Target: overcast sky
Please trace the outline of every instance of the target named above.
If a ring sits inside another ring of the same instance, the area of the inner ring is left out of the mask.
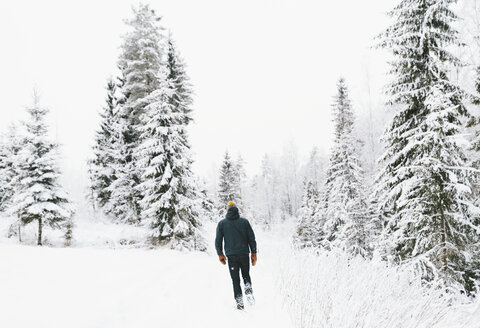
[[[255,173],[265,152],[280,152],[286,142],[293,140],[304,157],[315,144],[327,152],[332,138],[330,107],[337,79],[344,76],[352,92],[355,109],[361,115],[368,103],[367,90],[371,90],[371,101],[378,103],[385,80],[385,55],[371,49],[373,37],[384,29],[388,21],[386,13],[397,1],[389,0],[337,0],[333,1],[305,0],[247,0],[237,1],[215,0],[164,0],[149,2],[162,18],[164,26],[171,29],[179,49],[186,61],[195,92],[195,122],[190,131],[197,174],[206,176],[213,165],[220,162],[226,149],[235,155],[241,153],[247,164],[247,172]],[[85,187],[86,179],[85,165],[99,121],[98,113],[104,104],[106,79],[115,72],[121,38],[126,29],[122,20],[131,16],[131,6],[138,2],[113,0],[91,1],[28,1],[0,1],[0,94],[0,130],[4,131],[8,124],[23,117],[25,106],[31,103],[31,95],[34,85],[40,91],[43,105],[51,110],[49,119],[52,135],[62,146],[62,165],[67,187],[78,202]]]

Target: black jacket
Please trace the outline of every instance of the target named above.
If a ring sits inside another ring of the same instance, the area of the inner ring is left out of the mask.
[[[225,240],[225,254],[228,256],[238,254],[244,254],[257,253],[257,247],[253,230],[248,220],[239,217],[238,207],[230,207],[225,218],[218,223],[216,231],[215,247],[218,255],[223,254],[223,240]]]

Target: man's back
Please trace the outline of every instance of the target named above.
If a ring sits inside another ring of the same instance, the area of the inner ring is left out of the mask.
[[[220,221],[217,227],[215,245],[218,255],[223,254],[222,243],[225,239],[225,254],[227,255],[244,254],[255,253],[257,252],[254,232],[248,220],[240,218],[237,207],[231,207],[228,211],[225,219]]]

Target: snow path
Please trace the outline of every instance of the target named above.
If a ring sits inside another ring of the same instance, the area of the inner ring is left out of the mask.
[[[257,266],[251,269],[252,282],[258,305],[243,312],[234,309],[233,292],[227,267],[219,263],[215,254],[195,253],[184,253],[162,249],[156,250],[134,249],[115,250],[87,248],[56,248],[10,245],[0,245],[0,327],[73,328],[92,328],[191,327],[227,328],[246,327],[292,327],[288,314],[282,309],[275,282],[276,277],[273,258],[268,255],[268,247],[262,248]]]

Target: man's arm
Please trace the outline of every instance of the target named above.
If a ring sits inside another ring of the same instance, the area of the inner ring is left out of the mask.
[[[222,222],[219,222],[217,226],[216,233],[215,245],[217,253],[219,257],[219,261],[223,264],[225,265],[226,263],[226,258],[224,254],[223,253],[223,239],[224,235],[223,234],[223,230],[220,224]]]
[[[255,235],[253,230],[248,220],[247,221],[247,230],[248,242],[252,254],[256,254],[257,252],[257,244],[255,239]]]
[[[215,247],[217,252],[217,255],[223,255],[223,240],[224,234],[223,236],[223,231],[220,224],[222,222],[219,222],[217,226],[216,233],[215,243]]]

